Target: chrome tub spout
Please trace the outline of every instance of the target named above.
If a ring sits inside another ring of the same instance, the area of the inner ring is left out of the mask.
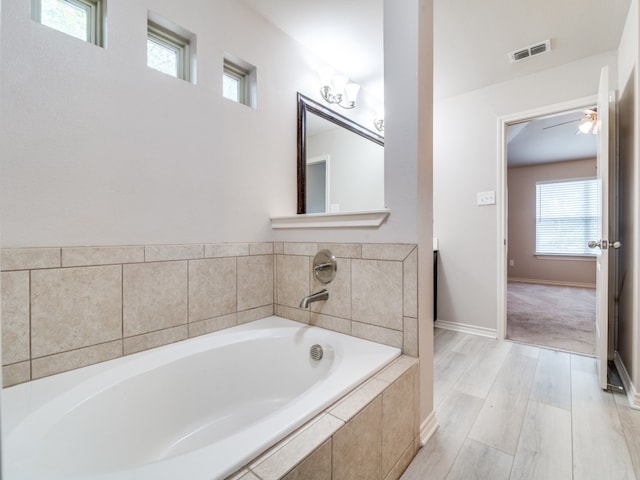
[[[329,292],[325,289],[324,289],[316,293],[304,297],[300,303],[300,308],[307,308],[310,303],[326,300],[329,298]]]

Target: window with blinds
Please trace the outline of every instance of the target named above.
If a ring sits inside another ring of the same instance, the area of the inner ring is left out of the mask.
[[[540,182],[536,184],[536,255],[591,256],[595,254],[594,250],[588,248],[588,241],[599,239],[599,218],[598,211],[599,179],[583,179],[574,181],[552,182]]]

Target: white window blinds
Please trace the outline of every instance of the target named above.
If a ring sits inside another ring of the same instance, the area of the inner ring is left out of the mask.
[[[575,256],[594,255],[594,251],[588,248],[588,242],[599,238],[599,222],[598,211],[599,179],[594,179],[560,182],[541,182],[536,184],[536,254],[543,255],[556,255]]]

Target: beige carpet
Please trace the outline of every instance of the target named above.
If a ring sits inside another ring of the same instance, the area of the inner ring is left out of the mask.
[[[509,282],[507,297],[507,339],[573,352],[595,355],[595,289],[554,286]]]

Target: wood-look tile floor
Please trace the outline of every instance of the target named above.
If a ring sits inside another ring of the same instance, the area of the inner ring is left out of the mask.
[[[640,480],[640,411],[630,409],[626,396],[603,391],[598,387],[595,358],[459,333],[441,329],[435,329],[434,402],[439,428],[429,441],[419,452],[401,478],[405,480],[473,479],[484,480],[512,479]]]

